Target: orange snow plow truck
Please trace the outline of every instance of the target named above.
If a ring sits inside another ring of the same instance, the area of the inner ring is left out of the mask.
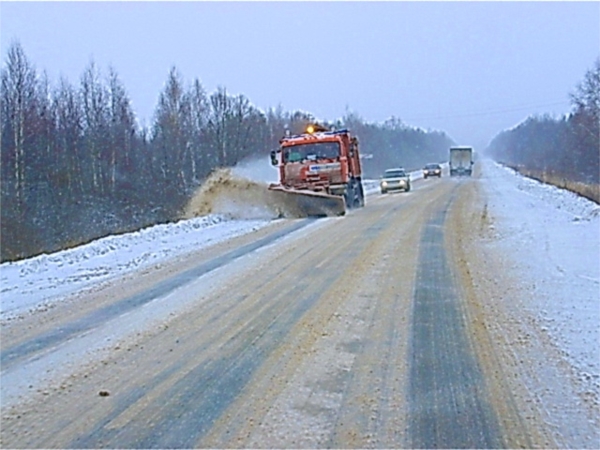
[[[352,136],[348,130],[329,131],[323,127],[316,125],[310,125],[304,134],[283,137],[280,141],[279,149],[271,152],[271,163],[279,169],[279,184],[270,184],[269,189],[286,193],[286,203],[303,216],[340,216],[345,214],[347,208],[355,208],[364,206],[364,192],[361,179],[361,168],[358,143],[358,139]]]

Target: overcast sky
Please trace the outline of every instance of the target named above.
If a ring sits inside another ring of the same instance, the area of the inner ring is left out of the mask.
[[[530,115],[548,113],[557,116],[570,112],[569,95],[600,54],[600,2],[163,2],[0,2],[0,39],[3,66],[9,44],[17,39],[38,71],[46,71],[54,85],[62,74],[75,85],[92,58],[105,75],[112,64],[127,89],[140,123],[150,124],[157,100],[171,67],[176,66],[187,83],[198,77],[209,94],[222,85],[232,94],[244,94],[256,106],[264,110],[279,104],[287,111],[304,110],[321,119],[334,120],[351,110],[370,122],[380,122],[394,116],[413,126],[443,130],[459,143],[484,147],[498,132],[516,125]]]

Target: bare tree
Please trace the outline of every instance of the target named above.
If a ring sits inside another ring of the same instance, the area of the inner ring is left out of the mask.
[[[249,154],[252,138],[261,132],[258,127],[252,127],[256,122],[254,119],[257,112],[246,97],[242,95],[231,98],[231,114],[228,121],[229,136],[231,137],[229,145],[230,160],[226,164],[235,164]]]
[[[194,184],[198,184],[201,178],[209,173],[212,159],[208,148],[205,144],[210,111],[210,104],[206,92],[199,79],[196,78],[188,94],[189,98],[192,124],[192,148],[188,155],[191,169],[191,179]]]
[[[570,96],[575,112],[583,112],[593,117],[596,121],[600,121],[600,57],[596,59],[596,60],[592,68],[587,71],[582,81],[577,86],[575,92],[570,95]]]
[[[267,149],[273,149],[277,147],[280,139],[284,136],[287,128],[287,122],[281,103],[275,108],[269,108],[266,114],[266,118],[268,130],[268,140]]]
[[[3,163],[9,163],[12,168],[9,178],[14,184],[14,192],[17,208],[22,209],[26,179],[25,178],[26,135],[36,110],[36,100],[37,78],[35,70],[27,58],[20,44],[15,41],[8,50],[6,65],[1,74],[2,96],[3,130],[2,137],[9,135],[9,141],[2,144]]]
[[[210,97],[210,115],[208,123],[208,129],[210,132],[210,144],[211,148],[216,154],[216,162],[218,166],[226,166],[228,159],[228,151],[229,139],[227,127],[227,122],[230,118],[232,114],[231,99],[224,87],[218,87],[216,91]]]
[[[56,129],[55,133],[57,158],[60,158],[60,165],[63,173],[58,175],[57,187],[62,186],[70,197],[80,197],[85,190],[82,152],[83,124],[83,114],[78,92],[65,78],[61,78],[54,94],[53,105],[56,122]]]
[[[110,127],[110,174],[109,185],[110,189],[114,194],[117,184],[117,174],[123,174],[132,171],[131,161],[135,132],[135,117],[127,93],[114,68],[109,67],[108,88]]]
[[[106,181],[107,177],[104,169],[107,158],[108,146],[107,137],[109,118],[108,93],[101,80],[101,73],[92,60],[85,70],[81,79],[81,94],[83,110],[84,126],[84,136],[91,174],[93,189],[96,192],[102,193],[106,186]]]
[[[574,111],[570,121],[572,131],[570,137],[571,142],[569,146],[572,154],[571,160],[576,164],[578,175],[591,180],[597,183],[600,175],[600,62],[600,56],[595,62],[592,68],[587,71],[583,79],[577,86],[575,92],[570,95]]]
[[[167,82],[163,91],[160,95],[155,115],[152,140],[156,151],[164,181],[169,188],[172,196],[181,195],[181,190],[188,190],[188,179],[185,160],[191,149],[192,126],[193,122],[191,111],[190,98],[185,91],[182,78],[174,66],[170,71]]]

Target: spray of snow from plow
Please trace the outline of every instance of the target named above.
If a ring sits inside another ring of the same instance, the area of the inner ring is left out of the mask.
[[[248,161],[233,168],[222,168],[214,170],[204,183],[197,191],[185,209],[184,215],[185,219],[213,214],[223,215],[231,219],[251,220],[251,219],[297,218],[304,216],[297,206],[293,204],[285,193],[268,190],[269,181],[262,166],[268,167],[268,162],[261,159]]]

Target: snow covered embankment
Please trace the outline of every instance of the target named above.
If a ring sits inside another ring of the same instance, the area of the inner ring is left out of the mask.
[[[489,161],[484,161],[482,184],[487,193],[489,211],[494,217],[494,231],[498,245],[516,260],[518,272],[524,275],[533,292],[525,306],[533,316],[538,318],[542,328],[560,349],[563,355],[575,369],[584,389],[595,398],[598,405],[600,396],[600,206],[571,192],[538,182],[520,175],[513,170]]]
[[[177,223],[153,226],[136,232],[115,236],[109,236],[75,248],[48,255],[42,255],[25,260],[0,265],[1,297],[0,319],[4,320],[36,309],[43,308],[50,302],[127,272],[158,264],[162,261],[253,231],[268,224],[270,220],[231,220],[221,215],[210,215],[181,221]]]

